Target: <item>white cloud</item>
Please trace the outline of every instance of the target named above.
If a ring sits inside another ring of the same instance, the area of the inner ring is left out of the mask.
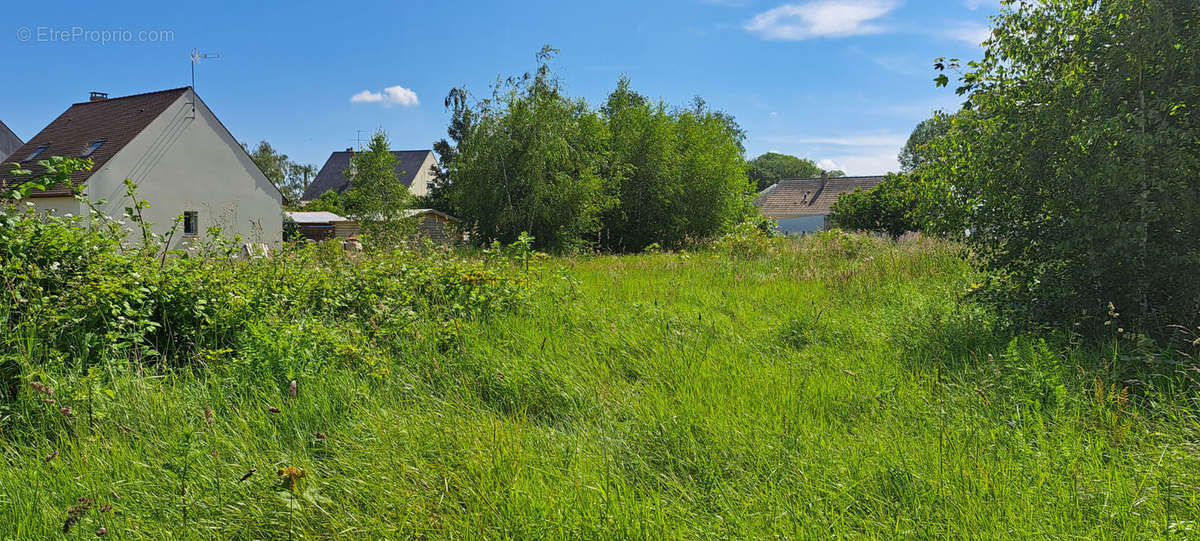
[[[829,171],[839,170],[842,168],[837,163],[830,159],[822,159],[815,163],[819,167],[824,170]]]
[[[987,26],[972,22],[964,22],[950,27],[942,34],[946,37],[964,42],[974,46],[979,46],[991,36],[991,28]]]
[[[371,92],[367,90],[363,90],[350,98],[351,103],[362,103],[381,102],[383,101],[383,97],[381,93]]]
[[[394,86],[383,89],[382,93],[365,90],[353,95],[349,100],[353,103],[383,103],[388,106],[393,105],[399,105],[407,107],[419,105],[419,100],[417,94],[410,89],[400,86]]]
[[[744,29],[769,40],[800,40],[818,37],[842,37],[886,32],[886,28],[872,22],[896,9],[900,4],[898,0],[817,0],[802,4],[786,4],[756,15],[753,19],[744,25]]]

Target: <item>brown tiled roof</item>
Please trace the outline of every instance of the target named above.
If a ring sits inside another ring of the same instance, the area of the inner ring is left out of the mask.
[[[5,162],[17,162],[26,158],[39,146],[46,145],[46,149],[33,162],[21,164],[22,168],[33,171],[33,176],[15,176],[10,173],[11,166],[0,167],[0,188],[29,180],[42,172],[35,162],[52,156],[75,157],[82,153],[94,142],[101,140],[105,141],[91,156],[95,166],[89,171],[81,171],[70,176],[73,183],[82,184],[130,142],[182,95],[187,91],[188,87],[174,89],[91,102],[76,103],[11,155]],[[43,192],[34,193],[34,197],[69,195],[70,189],[60,186]]]
[[[765,216],[776,218],[782,218],[817,215],[826,215],[831,213],[831,208],[839,195],[861,189],[869,189],[880,183],[884,176],[861,176],[859,177],[833,177],[826,180],[823,188],[821,178],[798,179],[784,179],[759,193],[755,201]]]

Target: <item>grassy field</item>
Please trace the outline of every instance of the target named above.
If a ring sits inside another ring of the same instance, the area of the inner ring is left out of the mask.
[[[987,311],[966,301],[975,278],[954,246],[925,241],[897,245],[858,237],[830,235],[802,241],[681,253],[536,260],[518,272],[529,280],[529,300],[519,307],[452,324],[432,340],[419,332],[402,344],[346,343],[356,364],[322,358],[302,320],[258,321],[253,329],[275,360],[248,371],[219,359],[169,371],[110,362],[88,372],[64,362],[38,368],[37,380],[54,387],[53,400],[27,382],[0,413],[0,539],[55,538],[91,538],[102,527],[108,536],[127,539],[358,538],[1000,538],[1200,538],[1200,454],[1195,385],[1164,359],[1121,339],[1098,345],[1001,331]]]

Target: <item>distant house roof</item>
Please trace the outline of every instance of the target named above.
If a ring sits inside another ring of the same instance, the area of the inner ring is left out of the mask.
[[[29,141],[12,153],[8,161],[15,162],[25,159],[41,146],[47,147],[31,162],[22,164],[23,168],[31,170],[34,177],[42,171],[32,163],[52,156],[77,157],[85,153],[93,143],[103,141],[89,156],[95,163],[90,171],[78,171],[71,176],[71,181],[77,185],[85,183],[92,174],[100,169],[190,88],[184,87],[155,92],[74,104]],[[0,185],[5,186],[26,181],[31,176],[13,176],[6,170],[0,170]],[[71,195],[70,188],[60,186],[34,195],[47,196]]]
[[[23,145],[23,141],[0,120],[0,162],[4,162],[6,158]]]
[[[337,222],[350,222],[354,220],[336,214],[331,212],[296,212],[288,211],[285,214],[298,224],[331,224]]]
[[[329,190],[334,190],[339,193],[343,192],[349,185],[349,181],[343,173],[349,168],[354,151],[350,149],[346,151],[333,152],[300,199],[307,201],[316,199]],[[410,187],[432,150],[410,150],[408,151],[390,151],[396,159],[396,166],[395,170],[398,178],[406,187]]]
[[[827,215],[831,213],[831,208],[839,195],[861,189],[870,189],[884,180],[884,176],[860,176],[858,177],[843,177],[796,179],[784,179],[762,191],[755,199],[755,203],[767,217],[784,218],[806,216]]]

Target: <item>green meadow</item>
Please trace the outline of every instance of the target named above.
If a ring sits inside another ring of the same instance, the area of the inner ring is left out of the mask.
[[[1058,332],[1014,334],[971,297],[977,278],[962,247],[933,240],[894,242],[833,232],[799,240],[727,240],[690,251],[629,256],[517,257],[444,254],[363,255],[357,264],[314,255],[289,268],[287,255],[272,262],[216,263],[206,295],[239,279],[258,285],[232,296],[273,295],[271,302],[221,305],[229,313],[197,322],[220,330],[197,334],[173,355],[64,344],[56,352],[40,347],[52,335],[74,332],[65,318],[46,325],[16,325],[4,336],[10,395],[0,407],[0,539],[93,538],[99,533],[119,539],[635,538],[983,538],[1124,539],[1200,537],[1200,457],[1195,364],[1179,352],[1164,352],[1113,331],[1112,339],[1086,342]],[[348,284],[303,282],[321,271],[347,277]],[[474,286],[467,293],[433,288],[448,279]],[[91,351],[83,362],[69,352]]]

